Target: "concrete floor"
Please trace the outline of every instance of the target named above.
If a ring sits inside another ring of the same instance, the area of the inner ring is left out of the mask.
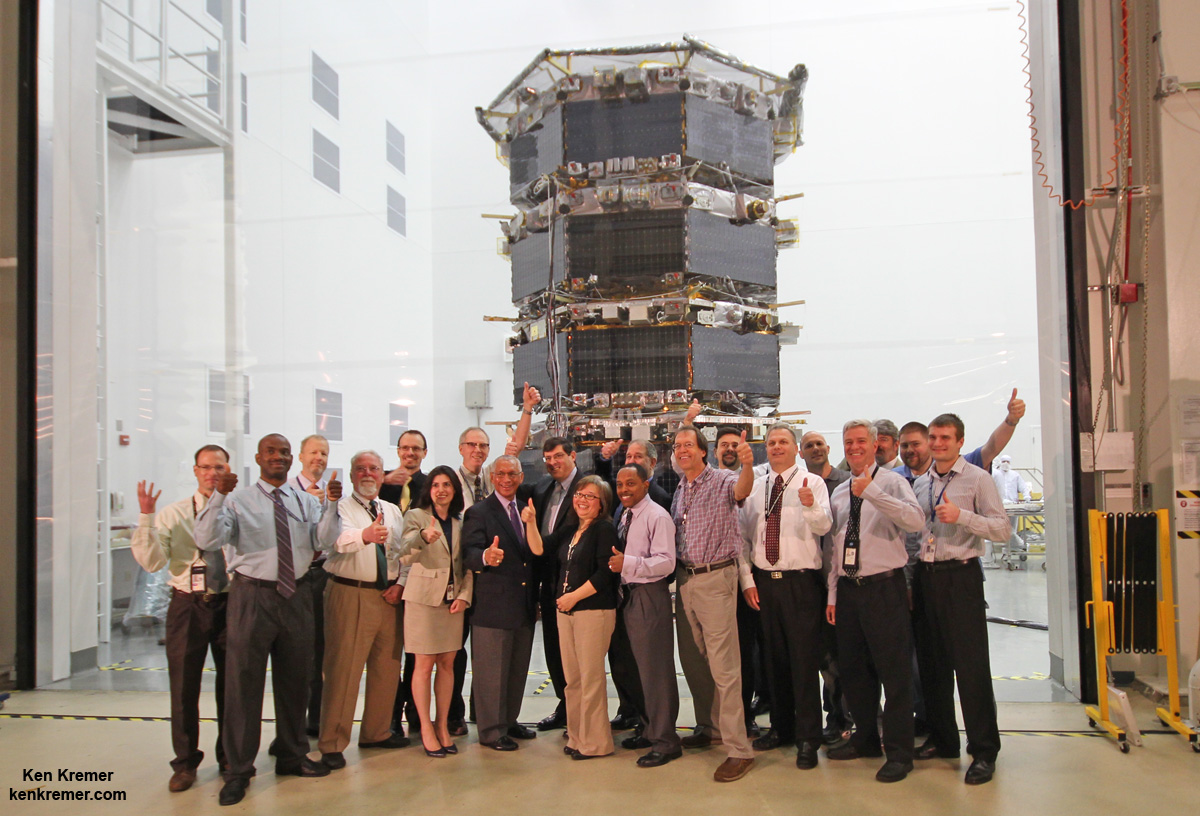
[[[1146,744],[1126,755],[1089,728],[1083,708],[1047,678],[1046,632],[994,624],[989,629],[1004,745],[995,782],[975,789],[961,783],[966,762],[937,760],[920,764],[906,782],[885,787],[872,780],[878,760],[822,764],[810,773],[794,769],[794,747],[761,755],[753,771],[737,784],[717,785],[710,775],[725,755],[719,747],[688,752],[683,759],[660,769],[638,769],[633,763],[639,753],[618,749],[614,757],[582,764],[563,757],[561,731],[541,735],[512,755],[478,748],[475,733],[458,741],[461,754],[441,760],[427,758],[416,747],[392,752],[347,750],[348,767],[324,779],[275,778],[265,748],[274,732],[270,695],[264,707],[263,749],[258,760],[259,772],[243,803],[228,812],[326,813],[349,806],[357,813],[518,813],[564,806],[577,813],[608,813],[631,806],[666,814],[749,809],[748,813],[794,813],[798,806],[830,814],[895,813],[897,809],[920,808],[922,814],[1057,812],[1087,808],[1144,809],[1149,800],[1166,813],[1194,811],[1200,760],[1179,736],[1164,732],[1147,700],[1133,699]],[[156,812],[213,812],[220,786],[211,753],[215,724],[202,725],[202,747],[209,753],[193,790],[180,794],[168,793],[170,748],[165,663],[155,628],[125,636],[117,632],[101,653],[103,669],[87,672],[43,690],[15,694],[0,714],[0,778],[9,790],[125,790],[127,802],[41,802],[25,805],[37,814],[128,812],[129,803]],[[1036,562],[1027,571],[990,570],[986,576],[991,615],[1013,619],[1045,621],[1045,576]],[[521,719],[532,723],[552,710],[553,693],[537,691],[546,679],[537,647]],[[113,771],[111,782],[81,784],[56,781],[59,769]],[[680,728],[695,721],[683,678]],[[52,772],[56,782],[24,781],[26,768]],[[205,695],[201,714],[214,716],[211,695]]]

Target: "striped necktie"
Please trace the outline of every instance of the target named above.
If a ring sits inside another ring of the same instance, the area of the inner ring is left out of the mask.
[[[278,593],[285,599],[289,599],[296,593],[296,581],[288,515],[283,503],[283,492],[277,487],[273,492],[275,521],[275,531],[278,554],[278,571],[276,588]]]

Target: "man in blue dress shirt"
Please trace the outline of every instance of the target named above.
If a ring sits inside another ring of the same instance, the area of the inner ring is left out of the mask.
[[[230,470],[224,473],[213,497],[195,520],[195,539],[198,549],[211,552],[225,546],[231,577],[227,614],[226,727],[222,737],[229,768],[218,800],[222,806],[240,802],[252,776],[261,736],[261,714],[268,656],[271,660],[276,720],[276,775],[325,776],[329,767],[309,760],[305,724],[314,637],[312,595],[303,587],[315,551],[331,548],[341,530],[336,507],[342,488],[337,480],[329,482],[324,501],[299,490],[286,480],[293,460],[289,441],[278,433],[261,438],[255,459],[261,470],[258,482],[235,490],[238,476]]]

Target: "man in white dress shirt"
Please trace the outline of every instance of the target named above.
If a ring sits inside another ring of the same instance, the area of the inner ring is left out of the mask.
[[[175,752],[168,789],[175,793],[191,788],[204,753],[199,748],[199,700],[204,666],[210,647],[214,661],[218,735],[215,756],[223,770],[225,759],[221,742],[226,645],[225,628],[228,577],[222,552],[202,553],[195,546],[193,535],[194,520],[207,503],[228,466],[228,453],[218,445],[206,445],[195,452],[193,468],[198,490],[187,499],[170,504],[155,515],[156,502],[162,492],[155,493],[154,484],[138,483],[137,488],[141,516],[131,542],[131,553],[141,567],[152,574],[168,566],[170,574],[171,600],[167,611],[165,643],[170,687],[172,744]]]
[[[384,478],[383,460],[375,451],[356,452],[349,463],[353,492],[337,504],[342,527],[333,552],[325,559],[325,570],[330,575],[326,598],[324,675],[325,679],[319,747],[323,763],[333,771],[346,765],[343,753],[349,742],[364,666],[366,673],[365,699],[358,748],[403,748],[411,743],[407,737],[392,732],[391,726],[396,687],[399,683],[403,657],[400,591],[389,589],[400,575],[398,555],[403,518],[398,506],[377,497]]]
[[[753,489],[740,511],[741,528],[745,546],[739,561],[740,583],[746,601],[752,608],[761,610],[764,649],[771,683],[771,731],[753,742],[756,750],[767,750],[794,743],[798,745],[797,768],[810,769],[817,765],[817,750],[822,743],[822,716],[819,671],[822,654],[822,623],[825,605],[820,538],[832,526],[826,484],[798,461],[799,449],[794,430],[784,422],[770,427],[765,440],[770,471],[755,478]]]

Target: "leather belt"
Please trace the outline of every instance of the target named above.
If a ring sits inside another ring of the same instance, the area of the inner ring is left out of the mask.
[[[862,576],[857,576],[852,578],[844,575],[839,577],[839,581],[845,581],[860,586],[884,581],[892,578],[900,571],[894,568],[883,572]]]
[[[234,579],[259,587],[266,588],[275,589],[278,582],[256,578],[234,571],[233,575]],[[297,578],[296,583],[298,585],[309,582],[309,574],[306,570],[305,574]]]
[[[724,560],[707,564],[695,566],[684,565],[685,571],[690,575],[704,574],[735,565],[737,560],[734,558],[729,558]]]
[[[931,562],[919,562],[920,566],[930,572],[936,572],[953,570],[966,568],[978,559],[971,558],[969,559],[963,559],[947,560]]]
[[[752,571],[758,576],[765,577],[776,580],[780,580],[788,576],[793,575],[816,574],[820,570],[812,569],[774,570],[766,570],[755,566]]]
[[[375,581],[361,581],[345,578],[341,576],[331,574],[329,579],[336,583],[352,587],[363,589],[368,589],[377,590],[377,585]]]
[[[179,595],[193,600],[211,604],[218,600],[227,598],[227,592],[211,592],[207,591],[201,592],[192,592],[171,587],[172,597]]]

